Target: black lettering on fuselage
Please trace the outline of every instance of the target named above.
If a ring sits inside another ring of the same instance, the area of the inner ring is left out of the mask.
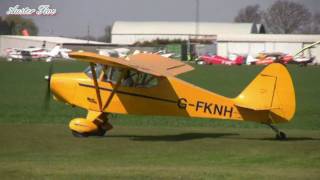
[[[94,98],[87,97],[87,101],[91,103],[97,104],[97,103]]]
[[[228,111],[228,106],[225,106],[224,109],[224,115],[225,117],[228,112],[229,114],[230,119],[232,117],[233,109],[231,106],[229,110]]]
[[[214,109],[214,113],[213,111],[214,114],[219,113],[217,114],[222,115],[223,106],[215,104]]]
[[[205,113],[208,111],[211,115],[212,113],[211,109],[212,103],[208,104],[209,103],[205,103],[204,109],[204,113]]]
[[[203,108],[203,106],[204,102],[200,101],[197,101],[196,107],[196,111],[197,111],[201,108]]]
[[[179,99],[177,104],[179,108],[184,109],[186,109],[187,105],[187,100],[185,98],[181,98]]]
[[[199,110],[204,113],[207,113],[222,116],[226,117],[227,115],[230,119],[232,117],[233,111],[233,107],[230,107],[218,104],[210,103],[202,101],[196,101],[196,104],[188,103],[188,100],[185,98],[180,98],[177,103],[178,107],[181,109],[185,109],[190,108],[195,109],[196,112],[200,111]]]

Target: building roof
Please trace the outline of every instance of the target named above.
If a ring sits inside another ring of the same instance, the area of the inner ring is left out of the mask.
[[[3,37],[17,39],[25,40],[38,41],[45,41],[58,44],[72,43],[73,44],[108,44],[106,43],[95,41],[90,41],[78,39],[62,37],[43,36],[24,36],[6,35],[0,35]]]
[[[294,43],[298,42],[305,43],[312,43],[318,41],[320,41],[320,35],[292,34],[256,34],[242,35],[238,35],[225,34],[217,36],[217,41],[220,42],[226,41],[227,42],[275,42],[290,42]]]
[[[223,23],[201,22],[197,23],[193,22],[176,22],[154,21],[147,22],[131,21],[116,21],[113,25],[112,31],[112,35],[209,35],[232,34],[244,34],[257,33],[257,28],[256,24],[252,23]]]

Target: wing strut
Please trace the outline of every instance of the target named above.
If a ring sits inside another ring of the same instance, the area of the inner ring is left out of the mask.
[[[102,104],[100,92],[97,80],[96,72],[94,67],[94,63],[91,62],[90,65],[91,70],[94,83],[95,88],[98,101],[99,109],[100,111],[104,110],[102,108]]]
[[[121,83],[121,81],[123,78],[126,72],[126,71],[127,70],[123,69],[119,78],[118,78],[114,88],[113,89],[107,100],[102,109],[104,111],[109,105],[114,95],[119,87]]]

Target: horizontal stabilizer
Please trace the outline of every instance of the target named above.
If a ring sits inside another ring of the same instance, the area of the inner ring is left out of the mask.
[[[278,108],[272,107],[267,108],[269,107],[262,107],[248,106],[250,105],[236,103],[235,105],[238,107],[239,107],[252,110],[258,111],[269,110],[273,109],[277,109]]]

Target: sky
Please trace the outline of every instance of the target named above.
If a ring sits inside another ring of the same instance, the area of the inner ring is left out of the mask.
[[[29,7],[31,9],[36,9],[41,5],[48,5],[58,11],[55,16],[26,16],[24,17],[33,19],[36,24],[39,28],[39,35],[64,36],[68,37],[85,36],[88,34],[88,27],[90,27],[89,33],[91,36],[98,37],[104,35],[104,29],[106,25],[111,25],[116,21],[196,21],[196,2],[199,1],[199,20],[205,22],[232,22],[240,9],[248,5],[259,4],[262,10],[268,8],[275,0],[0,0],[0,16],[5,16],[9,8],[17,5],[21,8]],[[305,5],[312,13],[320,11],[320,0],[291,0]]]

